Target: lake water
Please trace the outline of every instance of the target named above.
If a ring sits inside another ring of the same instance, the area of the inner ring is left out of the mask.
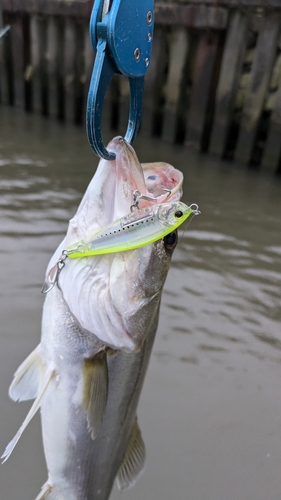
[[[163,295],[158,332],[138,411],[140,425],[147,450],[146,469],[134,488],[121,495],[115,487],[109,500],[281,500],[281,331],[280,327],[281,237],[281,180],[269,174],[250,171],[241,166],[222,162],[187,152],[184,148],[167,146],[158,141],[138,139],[134,145],[141,161],[167,161],[185,173],[184,202],[199,204],[203,215],[195,218],[180,237]],[[66,230],[68,221],[74,213],[98,162],[89,146],[84,129],[61,125],[51,120],[23,114],[17,110],[0,108],[0,250],[1,254],[0,281],[0,399],[1,403],[0,446],[1,452],[18,429],[31,404],[10,402],[7,392],[15,369],[39,342],[43,297],[40,292],[47,262]],[[0,469],[0,500],[34,500],[47,476],[41,440],[40,420],[38,414],[26,430],[11,457]]]

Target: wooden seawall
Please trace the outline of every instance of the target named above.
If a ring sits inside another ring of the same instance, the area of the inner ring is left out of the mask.
[[[155,19],[156,23],[151,66],[146,77],[144,109],[141,133],[161,137],[167,141],[232,160],[236,160],[255,167],[270,169],[274,172],[281,171],[281,0],[190,0],[155,2]],[[38,112],[83,125],[85,120],[85,106],[94,57],[88,34],[89,19],[93,2],[88,0],[2,0],[2,25],[11,24],[11,30],[2,40],[0,47],[0,103],[23,107],[30,112]],[[107,94],[106,106],[111,128],[121,133],[125,131],[128,117],[128,84],[126,79],[115,78]]]

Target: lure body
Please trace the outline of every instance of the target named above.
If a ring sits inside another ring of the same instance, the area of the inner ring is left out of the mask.
[[[119,219],[88,238],[83,239],[67,247],[65,251],[68,257],[73,258],[105,254],[135,249],[152,243],[162,238],[176,229],[189,217],[196,214],[196,210],[181,202],[169,202],[134,210],[130,214]]]

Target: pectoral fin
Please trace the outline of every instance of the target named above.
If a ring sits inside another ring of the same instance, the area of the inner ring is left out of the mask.
[[[10,442],[6,448],[5,451],[1,457],[4,459],[2,463],[3,463],[8,459],[17,443],[26,427],[37,411],[41,405],[42,399],[50,383],[50,382],[54,375],[54,372],[51,371],[46,374],[44,382],[37,397],[34,402],[29,411],[22,425],[15,436]]]
[[[44,375],[44,367],[40,353],[40,344],[25,360],[19,367],[14,375],[14,379],[9,389],[9,394],[11,398],[15,401],[23,401],[31,399],[35,399],[38,395],[41,384],[42,379]]]
[[[129,488],[133,486],[144,468],[145,460],[145,445],[142,438],[140,429],[136,418],[131,432],[127,446],[126,452],[122,463],[119,469],[117,476],[117,482],[118,488],[122,491]]]
[[[91,432],[91,436],[94,440],[97,435],[106,409],[108,390],[108,372],[106,356],[106,351],[100,351],[95,357],[84,361],[84,382],[83,405],[87,413],[88,428]]]

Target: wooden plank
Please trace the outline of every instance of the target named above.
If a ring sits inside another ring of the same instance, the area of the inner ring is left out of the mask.
[[[65,99],[65,119],[68,121],[74,122],[74,91],[75,69],[74,63],[75,59],[75,30],[74,21],[69,18],[65,20],[65,31],[64,54],[64,77]]]
[[[155,20],[156,24],[167,25],[183,26],[191,28],[197,28],[204,29],[208,28],[215,29],[226,29],[228,17],[228,13],[227,9],[217,6],[195,5],[191,3],[188,5],[182,5],[167,3],[155,3]]]
[[[30,16],[27,14],[23,14],[23,26],[24,48],[24,91],[25,109],[27,112],[31,112],[33,108],[32,107],[32,75],[31,52],[31,43],[30,20]]]
[[[3,104],[10,104],[9,93],[9,80],[8,76],[9,66],[7,63],[8,62],[9,54],[11,50],[11,46],[10,31],[0,40],[0,102]],[[3,29],[7,24],[3,17],[2,9],[2,5],[0,2],[0,29]]]
[[[186,28],[179,28],[172,33],[171,41],[171,45],[169,57],[169,67],[166,88],[166,100],[164,114],[164,119],[162,137],[167,142],[173,143],[175,139],[176,122],[177,118],[176,114],[179,98],[181,85],[181,81],[183,77],[183,71],[188,49],[188,34]]]
[[[261,162],[261,168],[269,170],[275,172],[278,166],[281,155],[281,144],[280,140],[281,134],[281,79],[280,79],[278,88],[276,98],[275,106],[272,112],[270,119],[268,134],[266,142],[265,147],[264,153]]]
[[[163,125],[163,115],[165,99],[165,92],[166,76],[168,65],[168,46],[167,41],[169,34],[169,30],[159,26],[155,28],[154,37],[154,46],[157,47],[156,71],[154,73],[154,78],[151,87],[152,91],[150,100],[151,104],[151,132],[153,136],[161,136]],[[153,63],[154,52],[152,52],[152,65]]]
[[[69,1],[61,0],[3,0],[3,10],[13,13],[19,13],[26,12],[31,14],[54,15],[81,17],[89,19],[93,4],[93,0],[73,0]],[[180,7],[184,10],[190,10],[191,14],[188,15],[190,23],[194,22],[192,18],[197,19],[197,13],[203,7],[218,12],[229,7],[251,7],[260,8],[262,13],[267,7],[281,9],[280,0],[271,0],[267,3],[260,0],[192,0],[189,5],[180,5],[175,1],[166,2],[160,1],[155,1],[155,9],[159,12],[165,12],[165,16],[164,23],[170,23],[167,13],[169,8],[171,12],[175,8]],[[220,23],[221,13],[215,15],[211,14],[210,17],[216,19],[216,23]],[[220,29],[224,29],[217,24],[208,27]],[[157,23],[162,23],[162,18],[158,16]],[[180,0],[180,3],[186,3],[186,0]],[[198,18],[203,18],[201,13]],[[175,19],[172,23],[176,24]]]
[[[205,32],[201,35],[198,47],[196,57],[194,72],[192,93],[191,98],[190,109],[187,120],[187,128],[186,145],[198,151],[201,151],[201,142],[203,134],[210,87],[215,59],[216,58],[218,43],[218,34],[214,33],[210,34]]]
[[[45,116],[49,116],[49,89],[48,66],[48,56],[47,37],[48,21],[46,17],[40,16],[37,23],[38,31],[39,53],[39,74],[40,96],[40,109],[41,113]]]
[[[271,75],[272,68],[275,56],[279,29],[279,19],[274,15],[270,15],[264,18],[260,33],[259,32],[252,68],[249,85],[246,93],[244,105],[242,112],[239,137],[235,154],[235,159],[242,162],[247,162],[250,160],[258,124],[260,116],[262,112],[263,106]]]
[[[31,38],[31,58],[32,72],[31,76],[32,80],[32,107],[35,112],[41,112],[41,95],[40,88],[39,65],[39,33],[38,20],[38,16],[31,16],[30,28]]]
[[[48,80],[48,91],[49,103],[48,110],[50,116],[57,116],[58,112],[57,105],[57,92],[56,63],[56,52],[62,49],[57,43],[57,26],[53,15],[48,18],[47,35],[47,52],[46,57],[48,65],[47,64]]]
[[[81,125],[84,120],[85,111],[84,106],[85,80],[86,82],[85,71],[84,46],[84,24],[78,18],[75,24],[75,45],[74,68],[74,109],[74,122]]]
[[[14,13],[21,13],[25,12],[33,15],[37,14],[46,15],[55,15],[64,16],[83,17],[89,19],[93,4],[93,0],[73,0],[69,1],[61,0],[3,0],[3,10]]]
[[[14,87],[14,100],[13,104],[17,106],[24,107],[24,41],[23,34],[22,17],[14,17],[11,27],[12,58],[13,65]]]
[[[0,103],[4,103],[7,102],[6,93],[6,77],[4,63],[4,42],[3,38],[1,39],[0,40]],[[2,0],[0,2],[0,30],[2,30],[4,26],[3,18],[2,5]]]
[[[225,150],[226,141],[228,129],[230,122],[237,89],[242,67],[242,62],[244,57],[246,45],[246,36],[248,27],[247,16],[239,11],[235,11],[231,17],[226,39],[221,66],[220,75],[216,94],[214,118],[209,152],[217,155],[222,156]]]
[[[155,104],[156,100],[155,89],[157,86],[157,79],[160,72],[162,74],[164,44],[165,44],[162,34],[162,29],[159,30],[157,26],[156,26],[154,31],[152,53],[150,64],[149,68],[145,76],[144,96],[142,118],[141,125],[139,133],[147,138],[151,135],[154,111]]]
[[[56,48],[55,69],[55,74],[57,94],[57,118],[62,122],[65,118],[65,83],[64,64],[65,42],[65,24],[63,16],[57,16],[54,18],[56,30],[56,42],[57,50]]]

